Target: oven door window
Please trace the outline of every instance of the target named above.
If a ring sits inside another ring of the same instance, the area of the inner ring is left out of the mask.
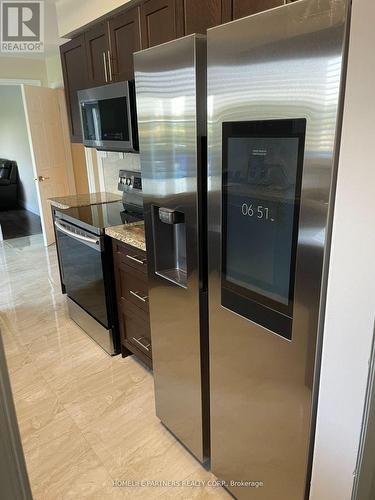
[[[105,327],[109,328],[104,282],[102,258],[102,252],[99,251],[80,241],[57,230],[58,245],[64,282],[67,295]]]
[[[222,283],[222,305],[286,338],[291,339],[293,311],[295,268],[304,144],[306,121],[301,119],[249,122],[230,122],[223,124],[223,194]]]

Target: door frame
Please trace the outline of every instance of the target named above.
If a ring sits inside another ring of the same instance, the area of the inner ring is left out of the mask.
[[[32,495],[26,467],[25,459],[20,436],[17,417],[16,415],[5,354],[3,342],[0,334],[0,440],[1,444],[0,449],[0,479],[4,498],[12,498],[15,500],[32,500]],[[1,331],[2,322],[0,318],[0,329]]]

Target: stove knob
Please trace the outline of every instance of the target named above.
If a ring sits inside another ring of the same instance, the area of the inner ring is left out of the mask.
[[[131,186],[131,178],[126,178],[126,184],[127,186]]]

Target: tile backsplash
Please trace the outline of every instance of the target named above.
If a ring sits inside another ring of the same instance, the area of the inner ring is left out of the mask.
[[[98,168],[101,170],[100,175],[104,184],[106,192],[121,194],[117,189],[119,169],[126,169],[140,171],[140,159],[139,154],[129,153],[103,152],[98,152]]]

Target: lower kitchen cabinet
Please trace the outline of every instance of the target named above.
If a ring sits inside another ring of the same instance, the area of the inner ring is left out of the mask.
[[[125,357],[131,354],[135,355],[148,366],[152,369],[152,354],[148,299],[148,286],[146,253],[131,246],[125,244],[117,240],[112,240],[114,271],[115,277],[119,325],[121,340],[121,348],[122,356]]]

